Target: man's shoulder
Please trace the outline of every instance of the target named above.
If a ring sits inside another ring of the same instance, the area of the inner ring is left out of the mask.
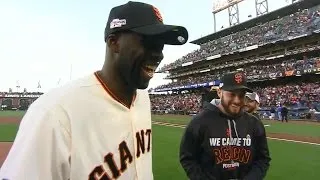
[[[204,110],[195,115],[191,117],[191,119],[190,123],[193,124],[197,124],[201,125],[206,124],[206,123],[210,118],[210,120],[215,119],[219,117],[219,113],[217,113],[217,112],[206,109],[204,109]]]
[[[50,90],[42,95],[35,101],[31,104],[26,112],[25,116],[23,118],[23,124],[36,123],[43,123],[43,121],[48,121],[48,119],[59,119],[60,123],[64,123],[68,121],[68,114],[67,110],[65,106],[66,102],[76,101],[77,96],[81,95],[79,89],[85,84],[89,84],[91,76],[85,76],[75,80],[68,83],[64,85]]]
[[[258,112],[253,112],[255,113],[251,114],[259,120],[261,120],[261,118]]]
[[[252,114],[246,112],[244,113],[245,119],[245,120],[249,122],[249,126],[254,129],[256,129],[254,130],[260,133],[264,131],[264,125],[262,121],[259,117],[257,117]]]
[[[245,113],[243,115],[245,119],[255,123],[256,122],[261,122],[261,120],[258,114],[251,114],[247,112],[243,112]]]
[[[87,87],[94,84],[94,76],[92,75],[88,75],[69,82],[64,85],[52,89],[42,95],[35,101],[31,104],[31,106],[36,107],[43,107],[50,108],[50,107],[55,105],[60,104],[64,101],[70,101],[80,96],[81,91],[82,87]]]
[[[147,90],[143,89],[138,89],[137,91],[137,95],[144,97],[142,98],[147,98],[148,99],[149,98],[149,94]]]

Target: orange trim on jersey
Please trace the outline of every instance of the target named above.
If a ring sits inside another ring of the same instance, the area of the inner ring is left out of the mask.
[[[95,76],[101,84],[105,91],[115,100],[124,106],[129,109],[133,106],[133,102],[135,101],[136,97],[136,92],[134,95],[131,102],[131,106],[130,107],[128,106],[124,103],[113,93],[112,92],[102,80],[96,71],[94,74]]]

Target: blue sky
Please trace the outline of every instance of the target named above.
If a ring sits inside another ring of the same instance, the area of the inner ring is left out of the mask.
[[[5,1],[0,1],[0,20],[1,24],[0,33],[0,61],[2,66],[0,73],[0,91],[7,91],[10,87],[16,90],[15,86],[18,82],[21,91],[26,88],[30,91],[36,90],[39,80],[42,87],[40,90],[45,92],[50,89],[67,82],[71,79],[75,79],[93,72],[101,68],[104,60],[105,46],[103,39],[103,33],[111,7],[128,2],[124,0],[51,0],[7,0]],[[156,6],[160,11],[166,24],[175,24],[185,26],[189,32],[189,41],[214,32],[212,11],[213,5],[213,0],[203,0],[199,1],[189,0],[148,0],[142,1]],[[199,47],[189,43],[182,46],[165,46],[164,53],[164,59],[160,66],[164,64],[169,63]],[[254,0],[246,0],[239,4],[240,18],[241,22],[248,20],[248,15],[255,17]],[[221,26],[228,27],[228,11],[225,10],[216,15],[218,30]],[[288,4],[287,0],[269,0],[269,12]],[[149,88],[168,82],[161,79],[165,76],[158,74],[151,80]],[[72,75],[70,79],[70,72],[72,68]]]

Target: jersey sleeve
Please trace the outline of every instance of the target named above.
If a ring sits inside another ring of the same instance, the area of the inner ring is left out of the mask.
[[[48,109],[31,106],[21,121],[15,140],[7,157],[0,170],[0,179],[17,180],[25,180],[29,179],[36,180],[66,180],[69,178],[70,166],[69,162],[70,148],[70,131],[65,127],[65,123],[69,119],[62,107],[56,107]]]

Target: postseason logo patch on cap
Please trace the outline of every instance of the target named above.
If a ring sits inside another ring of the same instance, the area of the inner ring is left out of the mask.
[[[126,25],[126,19],[113,19],[110,23],[110,29],[121,27],[124,25]]]

